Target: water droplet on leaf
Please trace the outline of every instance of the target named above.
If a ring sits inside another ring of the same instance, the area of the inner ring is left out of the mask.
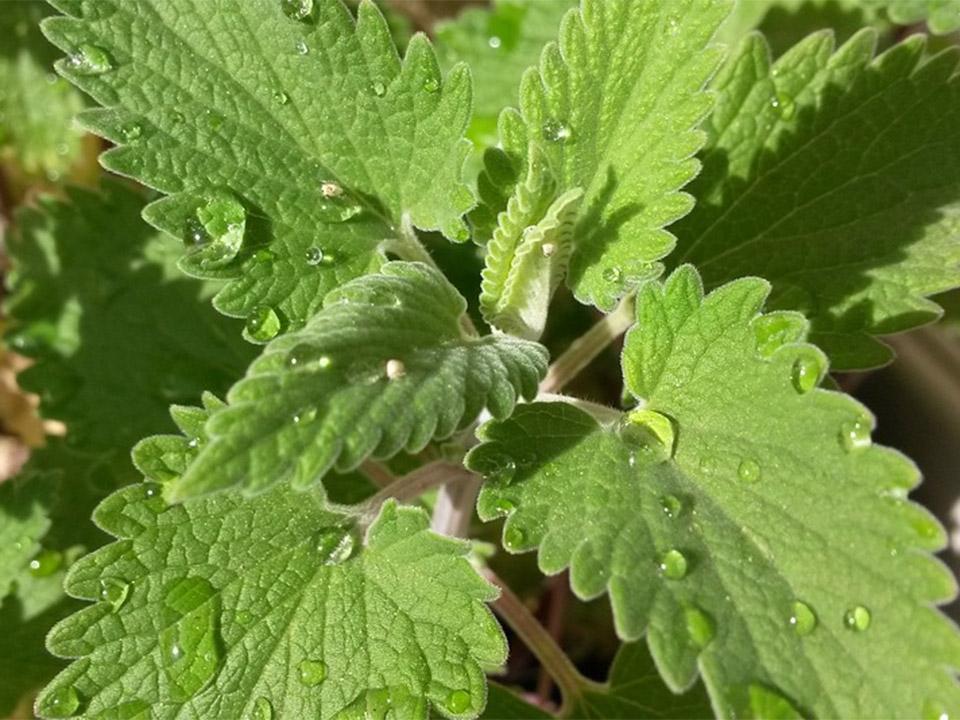
[[[216,591],[209,581],[198,576],[178,579],[169,585],[164,596],[163,621],[165,626],[160,635],[161,665],[168,682],[171,699],[182,702],[189,700],[210,683],[215,675],[221,659],[221,650],[218,629],[219,614]]]
[[[495,509],[499,516],[508,516],[516,510],[516,506],[514,502],[506,498],[501,498],[496,501]]]
[[[617,431],[621,440],[633,453],[653,462],[661,462],[670,458],[673,454],[676,435],[673,422],[667,416],[652,410],[642,409],[629,412],[622,418],[617,427]]]
[[[101,600],[110,603],[114,612],[118,611],[125,603],[128,598],[130,589],[129,583],[116,578],[102,578],[100,582],[99,596]]]
[[[265,305],[260,305],[255,307],[246,320],[245,329],[250,338],[259,342],[265,342],[271,339],[277,335],[280,329],[280,321],[278,316],[274,310],[270,307]]]
[[[761,473],[760,465],[754,460],[747,457],[746,459],[742,460],[738,468],[738,474],[741,480],[745,482],[755,482],[760,479]]]
[[[315,246],[311,246],[305,251],[304,256],[308,265],[312,266],[316,266],[320,264],[324,261],[325,255],[321,247]]]
[[[246,225],[246,210],[232,195],[224,192],[210,197],[205,204],[199,207],[195,213],[210,241],[201,251],[201,266],[206,267],[220,267],[230,262],[237,256],[243,241]]]
[[[446,700],[446,709],[453,714],[461,714],[470,709],[471,703],[471,694],[463,690],[455,690],[449,694]]]
[[[501,38],[497,36],[490,36],[488,39],[488,46],[492,49],[499,49],[502,44]]]
[[[298,669],[299,671],[299,679],[302,684],[308,687],[313,687],[322,683],[327,678],[327,666],[323,661],[317,660],[304,660],[299,663]]]
[[[377,82],[372,85],[372,90],[374,94],[378,97],[384,96],[386,92],[386,88],[384,84],[380,82]]]
[[[803,636],[809,635],[816,627],[817,623],[817,619],[815,614],[808,604],[799,601],[795,601],[792,606],[789,623],[798,635]]]
[[[242,625],[248,625],[253,619],[252,613],[246,610],[242,610],[236,613],[236,621]]]
[[[188,247],[196,247],[207,243],[210,239],[201,222],[195,217],[188,217],[184,225],[183,242]]]
[[[523,548],[526,541],[526,535],[522,529],[514,525],[510,525],[504,530],[503,541],[504,546],[507,550],[514,551],[518,551]]]
[[[256,720],[272,720],[274,715],[273,707],[270,701],[265,697],[260,697],[255,701],[254,712],[254,716]]]
[[[793,365],[791,373],[791,382],[798,393],[803,394],[808,393],[818,385],[824,370],[820,357],[815,351],[811,350],[796,359]]]
[[[142,135],[142,128],[137,122],[131,122],[120,126],[121,133],[125,141],[130,142],[137,140]]]
[[[63,559],[62,553],[54,550],[43,550],[29,562],[29,573],[35,577],[47,577],[59,570],[62,565]]]
[[[674,495],[664,495],[660,500],[664,513],[668,518],[675,518],[682,512],[682,501]]]
[[[83,44],[69,57],[68,65],[77,72],[84,75],[98,75],[109,71],[114,67],[110,57],[106,51],[94,45]]]
[[[844,625],[849,629],[860,632],[865,631],[870,626],[872,618],[869,610],[861,604],[848,610],[844,616]]]
[[[864,418],[846,422],[841,425],[840,434],[840,439],[844,449],[848,452],[860,451],[869,447],[872,443],[871,432],[871,428],[868,420]]]
[[[304,21],[308,20],[313,10],[314,0],[280,0],[280,5],[284,14],[291,19],[298,21]]]
[[[623,279],[623,273],[619,267],[612,266],[605,268],[602,272],[602,278],[606,281],[612,283],[620,283]]]
[[[550,142],[556,142],[563,143],[569,141],[572,137],[572,132],[570,128],[558,120],[554,119],[547,119],[542,126],[542,135],[544,139]]]
[[[353,535],[346,528],[329,528],[320,532],[317,537],[316,548],[323,564],[328,565],[339,564],[349,559],[353,552],[355,543]]]
[[[56,718],[69,718],[76,714],[80,705],[79,694],[74,686],[62,686],[54,689],[41,697],[39,704],[42,716]]]
[[[500,452],[485,452],[475,457],[472,464],[474,470],[482,475],[485,482],[507,484],[514,479],[518,467],[513,457]]]
[[[273,98],[276,103],[282,105],[286,105],[289,101],[289,95],[285,92],[281,90],[273,92]]]
[[[686,557],[679,551],[675,549],[671,549],[662,555],[658,566],[661,574],[668,579],[677,580],[684,578],[687,572],[688,566]]]
[[[779,92],[776,96],[772,103],[775,108],[778,108],[781,116],[784,120],[788,120],[792,118],[796,110],[796,104],[791,96],[785,93]]]
[[[423,84],[423,88],[426,92],[433,93],[438,91],[440,87],[439,81],[435,78],[432,77],[425,80]]]
[[[715,629],[713,621],[708,615],[698,608],[694,607],[686,608],[684,615],[687,632],[691,640],[696,647],[702,649],[706,647],[712,640],[715,634]]]
[[[305,41],[301,40],[296,43],[295,47],[296,51],[299,55],[307,55],[309,52],[309,48]]]

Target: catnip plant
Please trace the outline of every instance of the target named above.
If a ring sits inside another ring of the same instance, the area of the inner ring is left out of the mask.
[[[0,711],[20,718],[248,718],[937,718],[960,715],[960,634],[937,606],[956,597],[956,580],[935,556],[946,534],[930,512],[907,498],[920,473],[906,456],[872,441],[875,418],[836,378],[895,361],[883,337],[938,320],[942,309],[929,297],[960,286],[960,70],[958,0],[500,0],[410,34],[427,4],[312,0],[50,0],[50,7],[18,0],[0,8],[23,41],[0,58],[3,118],[21,117],[5,141],[21,159],[19,181],[46,171],[45,192],[22,192],[7,220],[6,345],[33,362],[19,377],[57,427],[16,476],[0,485]],[[599,674],[566,653],[561,631],[530,610],[550,576],[549,593],[571,593],[583,628],[620,644]],[[107,177],[69,175],[94,135]],[[538,684],[503,672],[522,652],[542,676]],[[792,17],[767,39],[763,17]],[[816,25],[827,3],[838,20]]]

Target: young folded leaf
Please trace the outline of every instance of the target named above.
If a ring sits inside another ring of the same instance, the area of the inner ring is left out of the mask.
[[[551,298],[566,272],[573,246],[573,228],[583,191],[578,187],[556,196],[557,185],[544,153],[538,144],[530,143],[526,180],[517,185],[505,211],[500,214],[497,228],[487,246],[486,266],[483,270],[480,301],[481,310],[487,322],[501,331],[531,340],[537,340],[543,331]]]
[[[280,328],[299,327],[321,304],[326,292],[381,265],[383,239],[396,237],[404,216],[416,227],[441,231],[453,239],[466,240],[468,231],[461,217],[475,202],[460,177],[470,144],[462,138],[469,119],[471,91],[468,69],[458,64],[443,80],[431,46],[423,34],[413,37],[401,61],[381,13],[370,0],[361,1],[356,22],[340,0],[312,0],[308,3],[253,0],[222,6],[190,0],[100,0],[80,6],[71,0],[53,0],[54,5],[79,17],[50,17],[42,26],[48,38],[70,55],[57,65],[58,71],[105,107],[81,114],[81,123],[118,145],[101,157],[106,168],[173,195],[151,206],[145,214],[151,223],[194,245],[215,247],[222,263],[186,261],[184,267],[195,275],[229,280],[214,302],[227,315],[256,319],[266,308],[278,315]],[[245,220],[229,222],[236,232],[210,232],[218,224],[204,221],[205,208]]]
[[[558,402],[521,405],[507,421],[492,421],[480,429],[483,443],[468,454],[467,465],[488,477],[477,506],[484,519],[507,515],[503,544],[514,553],[539,548],[539,566],[550,575],[570,567],[572,590],[583,599],[609,593],[619,636],[631,641],[645,634],[658,668],[675,692],[687,687],[700,670],[719,717],[767,716],[770,710],[816,717],[921,717],[930,707],[960,710],[960,694],[951,669],[960,661],[960,634],[931,604],[955,597],[953,576],[924,551],[942,548],[945,534],[933,518],[904,497],[918,480],[914,465],[892,450],[871,445],[872,418],[852,398],[817,387],[827,366],[821,351],[803,342],[803,318],[789,313],[758,314],[770,287],[754,277],[729,283],[703,298],[699,277],[689,266],[677,270],[665,284],[647,284],[638,296],[638,326],[628,334],[623,356],[625,383],[642,405],[611,425],[570,404]]]
[[[803,311],[811,320],[812,339],[826,351],[837,369],[867,368],[889,362],[892,352],[873,336],[902,331],[937,318],[941,309],[926,297],[960,285],[960,79],[957,47],[928,57],[922,36],[912,37],[874,59],[875,33],[864,30],[835,52],[832,33],[818,33],[807,38],[774,63],[762,36],[748,38],[716,79],[717,107],[708,124],[710,141],[704,155],[704,173],[690,186],[699,201],[692,213],[673,228],[680,241],[671,262],[694,262],[709,288],[748,274],[759,274],[772,283],[771,307]]]
[[[529,143],[541,143],[558,183],[558,193],[582,187],[585,195],[577,216],[574,247],[567,282],[579,300],[607,310],[649,275],[652,264],[671,251],[675,238],[663,228],[689,212],[694,201],[679,190],[696,175],[700,165],[693,156],[703,145],[705,135],[696,129],[712,105],[704,87],[721,61],[721,50],[708,44],[730,8],[726,0],[632,0],[628,2],[583,1],[579,9],[569,11],[561,25],[558,43],[548,44],[541,56],[539,67],[527,70],[520,85],[519,110],[505,109],[499,120],[501,150],[490,152],[491,165],[479,184],[486,203],[499,213],[512,191],[508,174],[499,169],[504,152],[515,167],[526,168]]]
[[[416,453],[434,439],[445,438],[474,421],[486,406],[494,417],[507,417],[520,396],[532,399],[546,370],[547,352],[541,345],[507,336],[468,337],[461,328],[466,302],[440,273],[421,263],[387,263],[380,274],[357,278],[328,296],[323,310],[314,316],[306,327],[273,341],[228,394],[228,407],[214,413],[206,426],[211,439],[185,473],[168,486],[171,500],[238,485],[253,493],[279,482],[290,481],[300,490],[318,481],[331,469],[352,470],[368,457],[388,458],[403,450]]]

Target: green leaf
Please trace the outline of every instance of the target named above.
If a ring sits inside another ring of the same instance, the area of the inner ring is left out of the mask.
[[[663,682],[644,642],[623,644],[618,652],[611,668],[608,684],[603,691],[589,690],[582,695],[572,714],[575,718],[595,718],[599,720],[654,718],[675,718],[682,720],[713,717],[709,699],[701,683],[682,695],[674,694]]]
[[[526,179],[517,186],[488,245],[480,297],[480,307],[487,322],[500,330],[529,339],[538,339],[543,332],[551,299],[566,272],[574,242],[573,227],[583,192],[578,187],[555,198],[556,185],[543,152],[537,144],[531,144]]]
[[[275,339],[228,395],[229,407],[214,413],[207,427],[211,440],[185,474],[170,485],[168,497],[178,499],[239,484],[251,493],[288,479],[301,490],[321,479],[329,470],[346,471],[356,468],[366,457],[388,458],[403,450],[417,453],[433,439],[442,439],[472,423],[486,406],[495,418],[508,416],[519,396],[532,398],[546,369],[547,352],[538,344],[503,336],[465,337],[461,329],[466,302],[439,272],[421,263],[387,263],[381,273],[354,280],[328,296],[325,306],[304,329]]]
[[[508,420],[482,426],[483,444],[469,453],[467,465],[488,477],[477,506],[484,520],[507,514],[503,544],[514,553],[539,547],[539,567],[549,575],[570,567],[572,590],[583,599],[609,593],[619,636],[631,641],[645,634],[658,668],[672,690],[687,688],[700,670],[718,716],[764,714],[764,708],[794,708],[806,717],[918,717],[931,703],[958,711],[960,696],[951,668],[960,660],[960,638],[955,627],[930,605],[956,596],[955,581],[936,560],[918,550],[936,550],[944,546],[944,533],[932,516],[905,498],[918,479],[914,465],[893,450],[869,445],[874,419],[852,398],[816,387],[827,367],[823,353],[803,342],[804,324],[800,315],[780,312],[758,315],[770,285],[754,277],[729,283],[704,298],[697,273],[686,265],[663,284],[647,284],[638,296],[638,325],[627,337],[623,359],[626,384],[642,408],[627,415],[608,410],[601,421],[569,403],[522,404]]]
[[[49,649],[60,657],[79,658],[54,680],[36,702],[41,717],[61,717],[69,706],[89,717],[149,708],[154,720],[184,716],[358,718],[370,716],[405,718],[427,718],[430,704],[448,718],[476,718],[486,697],[484,671],[502,665],[506,655],[505,637],[485,604],[497,595],[467,562],[468,543],[432,534],[425,511],[387,502],[360,542],[355,519],[325,511],[320,493],[299,493],[284,485],[250,499],[234,491],[165,507],[156,484],[131,485],[108,498],[96,511],[96,522],[121,539],[77,562],[65,583],[72,596],[97,602],[57,625],[48,638]]]
[[[888,361],[891,351],[872,336],[898,332],[937,318],[940,309],[925,297],[960,284],[960,139],[953,120],[960,112],[960,81],[955,50],[925,58],[922,37],[911,38],[873,60],[874,34],[863,31],[834,53],[831,35],[814,34],[773,64],[762,38],[750,37],[716,80],[717,108],[710,121],[710,142],[703,156],[704,171],[691,187],[699,202],[694,212],[673,228],[680,240],[672,262],[693,262],[710,288],[744,275],[758,274],[772,282],[771,307],[804,311],[812,321],[812,338],[828,353],[836,369],[868,368]]]
[[[563,15],[576,4],[574,0],[495,0],[492,8],[467,8],[455,20],[438,23],[435,29],[438,56],[443,67],[452,67],[458,62],[466,62],[470,67],[474,83],[473,123],[475,129],[495,132],[497,115],[517,94],[522,74],[529,67],[536,64],[545,45],[556,38]]]
[[[895,22],[902,25],[910,25],[925,21],[930,31],[936,34],[944,34],[953,32],[960,29],[960,0],[872,0],[873,4],[884,7],[890,19]]]
[[[711,99],[702,89],[720,62],[720,49],[707,45],[729,8],[725,1],[679,0],[669,3],[584,1],[580,10],[571,11],[562,22],[559,41],[544,48],[539,67],[527,71],[520,86],[520,110],[506,110],[499,119],[501,151],[489,152],[487,175],[479,184],[486,203],[497,208],[500,191],[504,152],[515,167],[524,167],[529,143],[540,143],[558,180],[559,193],[580,187],[585,189],[575,231],[576,243],[567,280],[579,300],[610,310],[619,298],[649,276],[652,264],[670,252],[675,240],[663,227],[688,213],[694,201],[679,190],[697,174],[699,164],[693,156],[702,146],[705,136],[695,128],[710,109]]]
[[[461,240],[468,236],[461,216],[474,202],[459,176],[470,145],[461,137],[468,121],[471,92],[469,74],[464,66],[455,67],[443,82],[431,47],[423,35],[413,37],[401,62],[382,16],[371,2],[361,2],[356,23],[340,0],[314,0],[300,4],[263,0],[240,3],[227,12],[214,5],[183,0],[106,0],[84,5],[84,16],[50,18],[42,26],[49,39],[71,55],[57,69],[105,107],[82,114],[82,123],[119,145],[102,156],[105,167],[173,195],[150,206],[145,213],[151,223],[187,240],[227,250],[216,263],[203,251],[187,255],[182,265],[192,274],[229,280],[214,304],[230,316],[250,317],[265,307],[277,314],[284,327],[299,327],[320,306],[327,291],[380,265],[384,242],[389,247],[405,222]],[[215,215],[226,207],[244,217],[234,233],[217,234],[201,216],[206,207]],[[72,1],[54,0],[66,13],[76,8]]]
[[[39,551],[39,543],[49,528],[48,508],[52,500],[53,482],[44,482],[48,478],[31,477],[27,472],[18,477],[0,484],[0,550],[0,601],[8,594],[13,583],[26,567],[29,561]]]
[[[554,716],[524,701],[510,690],[494,682],[490,682],[488,688],[488,695],[486,708],[482,716],[485,720],[537,720],[553,718]]]
[[[0,162],[12,161],[16,169],[30,176],[42,176],[54,181],[58,180],[69,170],[80,154],[82,134],[72,123],[73,116],[84,106],[82,98],[69,84],[54,75],[52,64],[56,53],[39,32],[38,22],[49,13],[45,4],[29,0],[5,0],[0,18]]]

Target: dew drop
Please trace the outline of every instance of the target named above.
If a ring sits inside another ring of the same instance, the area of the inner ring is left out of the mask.
[[[615,283],[620,283],[623,279],[623,274],[621,268],[614,266],[605,268],[602,272],[602,277],[606,282]]]
[[[476,456],[473,462],[473,469],[481,474],[485,482],[507,484],[513,480],[516,474],[517,464],[513,457],[499,452],[486,452]]]
[[[353,535],[346,528],[328,528],[318,533],[316,544],[316,550],[324,565],[335,565],[347,561],[353,553],[355,544]]]
[[[803,330],[803,320],[794,314],[784,313],[771,313],[757,317],[752,323],[756,342],[757,353],[762,357],[769,358],[781,347],[786,343],[795,342],[802,338]]]
[[[495,509],[498,515],[503,516],[508,516],[516,510],[516,506],[514,502],[506,498],[499,498],[495,504]]]
[[[492,49],[498,49],[502,46],[502,41],[500,37],[496,36],[490,36],[488,39],[488,46]]]
[[[378,97],[384,96],[386,92],[386,88],[384,84],[380,82],[377,82],[372,85],[372,90],[374,94]]]
[[[252,622],[253,618],[252,613],[246,610],[242,610],[236,613],[236,618],[237,622],[242,625],[248,625]]]
[[[308,20],[313,10],[314,0],[280,0],[280,5],[284,14],[291,19],[298,21],[304,21]]]
[[[572,133],[571,129],[558,120],[554,119],[547,119],[544,123],[541,129],[543,138],[550,142],[555,142],[564,143],[568,141],[572,138]]]
[[[471,697],[470,693],[463,690],[455,690],[450,693],[447,698],[445,703],[447,710],[453,714],[461,714],[466,712],[471,707]]]
[[[311,246],[305,251],[304,256],[306,263],[311,266],[316,266],[324,262],[325,256],[324,251],[318,246]]]
[[[133,142],[142,136],[142,128],[137,122],[130,122],[122,125],[120,129],[122,136],[126,142]]]
[[[103,601],[108,602],[116,613],[125,603],[129,597],[130,585],[125,581],[115,578],[102,578],[99,583],[100,588],[99,593],[99,598]]]
[[[406,373],[406,368],[404,362],[398,359],[389,359],[386,364],[386,368],[385,369],[388,380],[395,380],[403,377]]]
[[[60,569],[63,562],[63,558],[62,553],[54,550],[43,550],[29,562],[29,573],[35,577],[48,577]]]
[[[810,606],[803,602],[799,601],[795,601],[792,606],[789,621],[790,625],[798,635],[803,636],[809,635],[816,628],[817,622],[817,618]]]
[[[39,704],[42,716],[53,718],[69,718],[76,714],[80,706],[80,699],[76,688],[72,686],[61,686],[42,696]]]
[[[205,267],[220,267],[230,262],[237,256],[242,244],[246,227],[246,212],[242,204],[231,195],[225,192],[210,197],[205,204],[197,208],[196,215],[210,241],[202,250],[201,265]]]
[[[861,418],[856,420],[846,422],[841,425],[840,434],[841,443],[847,452],[861,451],[871,446],[872,441],[870,424],[866,419]]]
[[[311,408],[292,415],[292,420],[294,424],[306,424],[311,422],[316,418],[317,412],[316,408]]]
[[[761,469],[759,464],[754,460],[750,458],[742,460],[738,468],[738,474],[741,480],[751,483],[759,480],[761,475]]]
[[[682,512],[682,501],[674,495],[665,495],[660,498],[661,506],[666,516],[672,519],[678,516]]]
[[[504,546],[507,550],[516,552],[523,548],[526,541],[526,535],[522,529],[514,525],[510,525],[504,530],[503,539]]]
[[[262,342],[268,341],[277,335],[280,329],[280,321],[276,312],[270,307],[266,305],[260,305],[255,307],[246,320],[245,329],[248,336],[255,341]]]
[[[791,96],[781,92],[776,95],[771,104],[779,110],[781,117],[785,120],[789,120],[794,116],[796,109],[796,104]]]
[[[440,87],[440,82],[435,78],[431,77],[426,79],[423,84],[423,88],[426,92],[430,93],[434,93],[438,91]]]
[[[300,662],[298,667],[300,683],[308,687],[313,687],[323,683],[327,676],[327,667],[324,661],[307,659]]]
[[[922,720],[949,720],[950,716],[947,707],[940,701],[932,699],[928,699],[923,703],[922,714]]]
[[[254,262],[261,265],[270,263],[276,259],[276,255],[272,250],[265,248],[260,248],[252,255]]]
[[[274,716],[274,711],[271,702],[265,697],[260,697],[255,701],[254,710],[254,716],[255,720],[272,720]]]
[[[675,549],[671,549],[662,555],[658,567],[661,574],[668,579],[677,580],[684,578],[687,572],[688,566],[686,557],[679,551]]]
[[[791,381],[796,391],[801,394],[806,394],[815,388],[818,384],[822,376],[824,368],[820,358],[814,351],[810,352],[797,358],[793,365],[791,373]]]
[[[713,621],[708,615],[698,608],[694,607],[686,608],[684,615],[686,627],[688,635],[693,643],[698,648],[703,649],[711,642],[715,635],[715,627]]]
[[[869,610],[861,604],[848,610],[844,616],[844,624],[848,629],[860,632],[867,630],[871,623],[872,618]]]
[[[68,58],[68,65],[78,73],[85,75],[98,75],[108,72],[114,67],[110,57],[106,51],[94,45],[84,44]]]
[[[286,105],[289,101],[289,95],[285,92],[281,90],[278,90],[273,93],[273,98],[276,103],[280,105]]]
[[[203,245],[209,242],[210,238],[199,219],[195,217],[188,217],[184,225],[183,240],[186,247],[194,247]]]
[[[676,435],[673,422],[665,415],[648,409],[630,411],[618,423],[617,432],[621,440],[633,453],[653,462],[663,462],[673,455]]]
[[[313,346],[308,344],[301,344],[293,348],[288,354],[286,360],[287,366],[292,369],[313,369],[325,370],[332,366],[332,359],[327,355],[323,354],[320,350]]]
[[[296,51],[299,55],[307,55],[309,52],[309,48],[306,42],[301,40],[296,43],[295,47]]]
[[[160,635],[161,665],[168,682],[170,695],[175,701],[186,701],[194,696],[211,682],[215,675],[221,659],[221,652],[218,628],[217,592],[208,580],[198,577],[189,577],[177,580],[169,585],[164,596],[164,613],[166,626]]]

